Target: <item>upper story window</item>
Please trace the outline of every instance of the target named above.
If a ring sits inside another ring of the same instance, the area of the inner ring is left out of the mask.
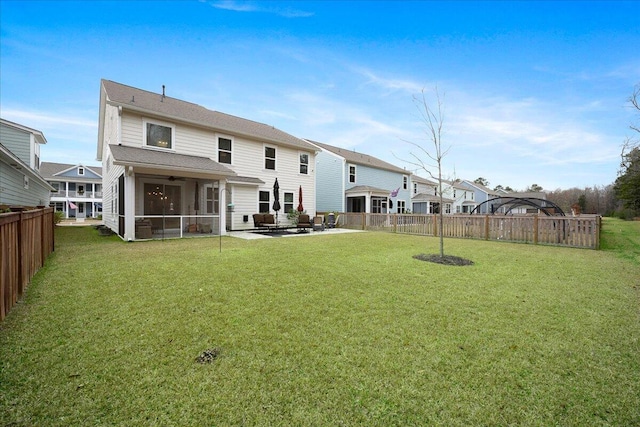
[[[408,189],[408,178],[407,176],[403,176],[403,188],[404,190]]]
[[[349,174],[349,182],[352,183],[356,183],[356,166],[354,165],[350,165],[348,166]]]
[[[84,176],[85,172],[85,169],[82,167],[78,167],[78,175],[80,176]]]
[[[230,138],[218,137],[218,163],[232,164],[232,141]]]
[[[274,170],[276,169],[276,148],[272,147],[265,146],[265,169]]]
[[[58,193],[59,192],[59,188],[60,184],[57,182],[51,182],[50,184],[54,189],[54,190],[50,192],[54,193]]]
[[[456,194],[456,190],[454,187],[453,192],[453,197],[456,198],[457,197]]]
[[[413,193],[416,194],[417,194],[418,190],[418,186],[417,183],[414,182],[413,185]]]
[[[167,149],[174,149],[173,127],[156,123],[149,122],[145,122],[144,131],[145,129],[145,142],[146,146]]]
[[[299,170],[300,174],[308,174],[309,158],[309,154],[305,153],[300,153],[300,166]]]

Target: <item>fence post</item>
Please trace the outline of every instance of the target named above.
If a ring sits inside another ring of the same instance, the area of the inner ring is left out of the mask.
[[[393,222],[393,232],[396,233],[397,233],[397,214],[392,214]]]
[[[434,221],[433,222],[434,226],[433,232],[433,234],[436,238],[438,235],[438,230],[437,223],[438,219],[437,214],[433,214]]]
[[[489,215],[485,215],[484,222],[484,228],[485,240],[489,240]]]
[[[600,236],[601,220],[602,218],[599,214],[596,218],[595,225],[596,230],[595,231],[595,245],[594,249],[599,250],[600,248]]]
[[[366,214],[364,211],[362,214],[362,230],[366,230],[366,218],[367,220]]]
[[[538,238],[539,220],[539,216],[537,215],[534,216],[533,238],[533,242],[536,246],[538,243]]]

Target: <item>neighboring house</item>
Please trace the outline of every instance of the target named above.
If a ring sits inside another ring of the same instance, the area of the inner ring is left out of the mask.
[[[541,212],[540,206],[545,208],[549,214],[557,214],[560,209],[546,202],[547,195],[543,192],[513,192],[506,194],[501,194],[497,197],[503,197],[503,199],[495,201],[493,205],[503,204],[501,207],[492,209],[500,212],[510,214],[522,215],[525,214],[540,214]],[[513,198],[523,199],[522,202],[517,201],[506,203],[505,203]]]
[[[403,169],[369,155],[309,140],[320,149],[316,157],[316,190],[317,210],[321,212],[355,212],[378,213],[404,213],[411,209],[411,182],[410,173]],[[397,191],[397,194],[390,194]]]
[[[424,214],[432,214],[440,212],[440,198],[438,194],[438,185],[436,182],[414,175],[411,178],[413,185],[413,192],[412,201],[413,213]],[[444,205],[443,214],[452,214],[469,213],[476,205],[473,192],[467,189],[458,181],[452,181],[442,180],[442,187],[443,194],[442,201]]]
[[[40,170],[43,177],[54,189],[51,194],[50,206],[54,207],[56,211],[64,212],[64,218],[96,218],[102,214],[102,167],[56,163],[42,162]]]
[[[18,207],[49,206],[50,192],[53,188],[47,183],[39,173],[40,163],[40,145],[47,142],[42,132],[4,119],[0,119],[0,205]]]
[[[201,106],[166,96],[162,93],[154,93],[106,80],[101,80],[97,156],[103,166],[103,219],[106,225],[126,240],[149,237],[148,227],[155,238],[161,232],[163,236],[182,236],[186,233],[214,233],[253,228],[252,214],[260,212],[274,212],[274,181],[278,178],[281,209],[278,220],[287,224],[286,211],[298,208],[300,188],[303,194],[303,207],[308,212],[315,214],[315,147],[307,142],[268,125],[210,110]]]
[[[481,184],[476,183],[472,181],[466,180],[462,180],[461,185],[465,188],[474,192],[474,197],[475,201],[479,206],[479,212],[474,213],[492,213],[491,208],[488,203],[483,203],[488,200],[499,197],[503,194],[493,190]]]

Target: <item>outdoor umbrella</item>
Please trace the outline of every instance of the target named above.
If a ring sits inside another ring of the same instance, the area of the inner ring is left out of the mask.
[[[278,212],[281,208],[281,206],[279,200],[279,184],[277,178],[276,179],[273,188],[274,198],[273,209],[276,213],[276,225],[277,223],[278,216]]]
[[[303,202],[303,197],[302,188],[300,185],[299,190],[299,204],[297,208],[298,213],[299,212],[303,212],[304,211]]]

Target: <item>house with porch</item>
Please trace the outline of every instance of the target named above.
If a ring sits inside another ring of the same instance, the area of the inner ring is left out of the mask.
[[[406,170],[366,154],[314,141],[308,141],[317,146],[319,151],[316,156],[316,195],[317,211],[322,212],[402,213],[406,213],[410,209],[411,197],[411,175]]]
[[[228,230],[253,229],[252,214],[260,212],[275,213],[282,225],[287,225],[286,212],[298,207],[300,194],[304,194],[303,207],[308,212],[315,213],[315,146],[269,125],[211,110],[196,104],[165,95],[164,85],[160,94],[107,80],[100,82],[99,121],[97,157],[102,162],[103,218],[104,224],[126,241],[163,237],[182,237],[186,235],[223,234]],[[280,210],[273,211],[275,194],[272,188],[278,178]]]
[[[440,197],[438,191],[438,183],[434,181],[412,174],[412,205],[413,213],[422,214],[431,214],[440,213]],[[474,199],[474,193],[461,185],[460,181],[442,180],[442,201],[444,214],[459,214],[470,213],[477,204]]]
[[[63,212],[65,218],[96,218],[102,215],[102,167],[86,166],[82,164],[69,164],[46,162],[42,162],[40,170],[43,177],[54,189],[51,193],[50,206],[54,207],[56,211]]]
[[[0,207],[18,209],[25,207],[48,206],[52,188],[40,174],[40,146],[47,143],[45,136],[41,131],[0,118]]]

